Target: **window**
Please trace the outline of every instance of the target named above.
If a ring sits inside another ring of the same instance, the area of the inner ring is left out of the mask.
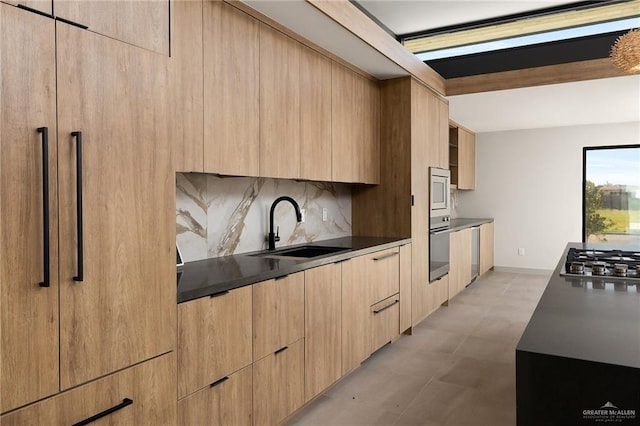
[[[640,145],[626,145],[621,146],[587,147],[583,149],[583,241],[616,244],[640,244]]]

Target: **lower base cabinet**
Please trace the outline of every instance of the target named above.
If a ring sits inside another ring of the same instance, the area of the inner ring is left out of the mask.
[[[70,425],[80,423],[94,417],[94,421],[101,420],[100,424],[137,425],[175,425],[177,421],[177,412],[175,398],[177,385],[176,380],[176,354],[171,352],[52,397],[0,417],[0,422],[3,426],[24,425]]]
[[[399,294],[396,294],[371,306],[371,321],[372,325],[371,354],[388,343],[396,339],[399,335],[400,306]]]
[[[220,425],[249,426],[253,425],[252,408],[252,367],[248,366],[243,369],[221,379],[213,383],[209,386],[183,399],[178,402],[178,425]]]
[[[253,402],[254,426],[272,426],[280,423],[304,404],[304,339],[300,339],[294,343],[282,348],[260,360],[253,362]]]

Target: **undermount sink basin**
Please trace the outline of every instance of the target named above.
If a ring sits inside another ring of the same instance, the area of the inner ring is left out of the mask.
[[[253,255],[260,257],[275,257],[279,258],[283,257],[306,258],[308,259],[340,252],[345,251],[350,249],[342,247],[312,246],[300,246],[302,247],[288,248]]]

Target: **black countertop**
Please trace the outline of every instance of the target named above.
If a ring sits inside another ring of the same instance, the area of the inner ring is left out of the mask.
[[[628,281],[626,285],[619,281],[601,278],[580,278],[560,276],[569,248],[622,248],[610,245],[577,243],[569,243],[542,296],[517,346],[517,350],[576,359],[640,368],[640,283]],[[626,246],[625,249],[640,251],[640,246]]]
[[[411,239],[405,239],[378,237],[344,237],[300,245],[307,245],[337,247],[344,247],[345,251],[329,255],[308,259],[281,258],[277,259],[252,256],[252,254],[264,253],[264,251],[227,256],[186,263],[178,273],[177,303],[180,303],[249,285],[266,280],[279,277],[323,265],[410,243]]]

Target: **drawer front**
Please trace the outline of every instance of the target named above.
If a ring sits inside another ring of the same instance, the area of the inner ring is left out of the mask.
[[[258,360],[272,353],[280,348],[298,340],[304,336],[304,271],[281,278],[267,281],[253,285],[253,359]]]
[[[371,307],[372,334],[371,349],[371,354],[386,344],[392,341],[399,336],[399,293],[376,304]]]
[[[175,352],[171,352],[66,392],[1,417],[0,422],[3,426],[24,425],[70,425],[84,421],[94,416],[99,417],[103,423],[129,425],[175,425],[177,420],[177,406],[175,398],[176,380],[175,376],[176,360]]]
[[[178,402],[178,425],[227,425],[252,426],[252,367],[248,366],[237,372],[222,378],[201,390],[183,399]]]
[[[291,345],[282,348],[268,356],[254,363],[253,368],[253,394],[254,422],[255,426],[270,425],[276,425],[280,423],[287,417],[303,405],[304,401],[304,339],[301,339]]]
[[[370,289],[370,295],[369,306],[377,303],[399,292],[399,274],[400,248],[393,248],[393,249],[377,252],[366,256],[369,260],[368,274]]]
[[[252,348],[251,344],[252,326],[252,286],[246,286],[215,297],[206,297],[178,305],[178,396],[181,398],[252,363]]]

